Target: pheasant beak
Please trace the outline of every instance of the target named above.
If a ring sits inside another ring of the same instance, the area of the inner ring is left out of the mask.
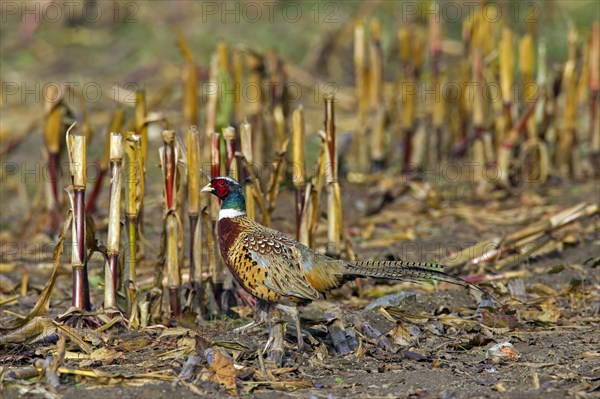
[[[215,190],[214,189],[211,185],[210,181],[208,184],[203,187],[200,191],[203,192],[214,193]]]

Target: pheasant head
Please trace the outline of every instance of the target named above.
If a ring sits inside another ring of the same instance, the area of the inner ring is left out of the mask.
[[[201,190],[201,192],[208,192],[216,196],[222,201],[218,219],[227,218],[231,218],[246,215],[246,211],[245,198],[241,186],[233,179],[229,177],[215,177],[205,186]]]

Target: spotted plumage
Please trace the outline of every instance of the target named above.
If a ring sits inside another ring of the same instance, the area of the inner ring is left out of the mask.
[[[201,191],[210,192],[222,200],[221,209],[217,226],[217,233],[220,252],[225,263],[239,284],[252,295],[269,303],[284,304],[306,303],[320,298],[323,293],[357,277],[369,277],[413,281],[435,279],[465,286],[473,286],[466,281],[443,273],[441,266],[427,263],[396,261],[358,261],[352,262],[334,259],[320,254],[277,231],[261,225],[246,216],[243,191],[236,181],[228,177],[219,177],[214,179]]]

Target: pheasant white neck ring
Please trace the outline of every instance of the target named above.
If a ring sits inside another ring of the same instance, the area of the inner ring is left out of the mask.
[[[237,209],[232,208],[228,208],[226,209],[221,209],[219,212],[218,216],[218,220],[220,220],[226,218],[234,218],[240,216],[245,216],[247,212]]]

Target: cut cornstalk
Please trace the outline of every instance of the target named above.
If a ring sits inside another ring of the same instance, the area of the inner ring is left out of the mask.
[[[546,103],[546,49],[545,45],[542,41],[538,47],[538,63],[537,82],[535,87],[539,92],[539,99],[535,111],[535,117],[531,117],[526,124],[527,130],[528,138],[521,152],[521,165],[528,168],[527,175],[529,181],[535,181],[541,184],[546,182],[549,170],[549,165],[548,152],[546,143],[539,139],[539,129],[543,122]],[[533,86],[533,60],[530,52],[533,52],[533,43],[528,39],[523,39],[520,48],[520,69],[523,77],[524,87],[524,103],[527,104],[531,102],[533,98],[533,90],[528,90],[527,85]]]
[[[242,162],[245,162],[247,166],[244,169],[244,173],[246,177],[244,183],[244,190],[247,215],[250,219],[255,220],[256,216],[255,211],[255,193],[254,186],[246,181],[250,176],[250,172],[246,169],[252,170],[253,166],[252,135],[252,129],[250,124],[245,119],[240,126],[240,142],[241,146]]]
[[[289,141],[289,137],[286,137],[279,150],[277,151],[274,163],[274,168],[273,175],[267,195],[268,206],[266,216],[264,222],[266,226],[271,226],[272,216],[275,209],[278,196],[280,191],[279,187],[283,177],[284,165],[285,156],[287,152],[287,148]]]
[[[195,125],[188,127],[187,136],[187,146],[188,200],[188,213],[190,224],[190,283],[192,290],[192,303],[201,308],[204,300],[202,286],[201,250],[202,240],[202,230],[199,222],[200,210],[200,198],[199,193],[201,166],[200,143],[200,133]]]
[[[368,151],[366,147],[366,138],[368,103],[367,76],[367,47],[365,27],[362,21],[356,21],[354,28],[354,52],[353,56],[354,62],[355,86],[355,94],[357,106],[357,128],[354,134],[353,140],[354,144],[355,160],[358,172],[363,173],[367,172],[368,168]]]
[[[165,250],[164,250],[167,273],[167,285],[169,293],[169,300],[171,317],[178,317],[181,313],[181,306],[179,293],[181,284],[181,268],[183,241],[182,223],[177,212],[177,202],[178,176],[177,169],[179,154],[179,149],[176,144],[174,131],[167,130],[162,132],[163,145],[159,150],[159,155],[163,177],[164,211]]]
[[[504,141],[504,137],[512,128],[512,95],[511,91],[513,86],[514,78],[514,53],[513,36],[512,31],[507,27],[503,27],[501,38],[499,45],[500,80],[501,96],[502,96],[504,121],[502,125],[502,131],[498,131],[497,143],[500,143]]]
[[[590,157],[595,158],[596,166],[596,175],[598,175],[598,165],[600,165],[600,125],[598,119],[600,104],[600,24],[597,22],[593,24],[592,31],[589,43],[588,57],[589,67],[589,96],[590,118],[589,135],[588,139],[590,143]]]
[[[210,210],[209,227],[207,230],[207,240],[209,259],[209,274],[212,282],[214,298],[219,302],[223,293],[224,273],[224,268],[222,263],[216,254],[218,252],[216,240],[214,239],[216,232],[216,225],[218,218],[220,204],[220,200],[213,196],[210,196]],[[215,178],[224,174],[224,166],[221,162],[221,133],[213,132],[210,136],[211,162],[211,178]]]
[[[498,178],[500,183],[504,185],[508,185],[509,175],[509,169],[513,148],[517,141],[521,133],[525,128],[527,121],[533,114],[536,108],[537,102],[540,100],[538,96],[522,116],[518,123],[516,124],[506,136],[498,151],[497,161],[498,169]]]
[[[242,104],[242,83],[244,66],[243,61],[243,55],[239,49],[234,49],[232,55],[232,73],[234,97],[233,106],[233,110],[232,121],[235,126],[239,126],[242,120],[243,109]]]
[[[337,147],[335,129],[335,119],[334,96],[326,96],[324,101],[325,107],[325,120],[324,124],[325,128],[327,149],[327,165],[326,169],[327,199],[328,230],[328,245],[327,252],[330,256],[339,257],[341,250],[340,245],[342,234],[342,209],[340,189],[338,180]]]
[[[136,92],[135,99],[136,97],[135,106],[135,130],[136,134],[140,137],[141,143],[141,148],[144,165],[147,159],[148,147],[147,127],[146,120],[147,109],[146,104],[146,96],[144,90],[140,90]]]
[[[137,295],[136,272],[137,261],[139,217],[144,193],[144,172],[141,140],[141,136],[129,131],[126,135],[126,142],[124,146],[126,163],[126,180],[125,215],[128,247],[125,259],[124,288],[127,295],[127,313],[131,322],[135,325],[139,323],[137,307]]]
[[[474,182],[482,183],[483,174],[483,167],[486,161],[485,156],[483,137],[484,130],[483,126],[484,118],[484,109],[483,96],[481,84],[483,82],[482,73],[482,64],[481,53],[477,48],[473,52],[473,80],[476,85],[473,93],[472,116],[474,135],[474,141],[472,150],[472,160],[475,166],[473,176]]]
[[[116,132],[120,131],[125,116],[124,110],[119,106],[113,113],[108,129],[106,137],[104,150],[98,161],[99,167],[99,173],[96,181],[87,201],[86,211],[89,213],[93,212],[95,208],[95,204],[101,189],[103,180],[109,168],[110,156],[110,152],[111,132]]]
[[[383,54],[381,46],[381,26],[378,20],[373,20],[371,24],[371,41],[369,47],[369,59],[370,63],[369,72],[369,95],[370,109],[374,116],[372,124],[373,125],[370,147],[371,168],[373,172],[381,171],[385,166],[385,154],[384,150],[385,132],[385,108],[383,105]]]
[[[111,131],[110,136],[109,158],[110,160],[110,193],[107,243],[107,258],[105,266],[105,282],[104,305],[105,310],[118,310],[116,297],[118,276],[118,260],[120,244],[121,227],[120,222],[121,193],[122,183],[122,168],[123,148],[122,135]]]
[[[86,141],[85,136],[69,133],[74,125],[67,130],[67,149],[70,163],[71,185],[69,188],[69,194],[74,217],[72,227],[72,241],[73,245],[72,256],[73,279],[72,306],[88,311],[91,310],[87,269],[86,246],[85,200],[86,180]]]
[[[49,179],[47,181],[47,208],[49,217],[48,230],[53,234],[58,231],[60,214],[59,206],[60,200],[60,192],[58,186],[60,156],[62,147],[61,142],[64,132],[64,120],[67,110],[59,94],[58,88],[54,85],[48,85],[46,89],[44,98],[45,102],[44,131],[45,154],[47,158],[47,163]]]
[[[442,38],[442,28],[440,18],[430,14],[429,19],[429,50],[431,62],[432,80],[435,92],[434,101],[432,108],[432,123],[435,135],[435,161],[438,162],[442,159],[442,143],[443,139],[442,134],[442,128],[444,116],[444,102],[441,95],[440,65]]]
[[[304,111],[301,105],[293,112],[292,119],[292,142],[293,152],[292,175],[293,183],[296,193],[296,197],[295,201],[296,207],[296,237],[300,241],[302,217],[304,209],[305,199],[306,176],[305,165],[305,151],[304,147],[305,133]]]
[[[246,60],[248,72],[248,79],[246,85],[248,88],[252,88],[251,95],[252,100],[247,103],[247,110],[248,119],[252,127],[253,167],[259,167],[254,170],[260,172],[259,168],[263,168],[267,161],[265,154],[267,150],[267,146],[265,134],[265,123],[263,115],[263,110],[265,106],[265,96],[262,89],[263,85],[262,78],[265,68],[264,61],[261,55],[253,52],[246,53]],[[262,188],[266,187],[265,179],[266,173],[260,173],[258,177],[261,179],[257,183]]]
[[[199,121],[198,110],[197,76],[196,65],[194,61],[192,53],[180,29],[176,27],[177,42],[178,46],[185,60],[182,66],[183,96],[183,113],[185,122],[188,126],[197,125]]]
[[[270,49],[267,55],[270,69],[269,83],[270,89],[270,98],[272,107],[271,111],[272,115],[274,136],[275,140],[274,145],[275,148],[280,148],[286,138],[286,117],[285,113],[286,107],[284,103],[285,98],[286,78],[282,63],[274,49]]]
[[[574,165],[573,148],[576,143],[577,102],[577,87],[576,54],[577,32],[575,28],[571,28],[568,33],[569,49],[569,58],[565,64],[562,80],[562,90],[564,97],[563,124],[563,128],[558,138],[557,165],[561,177],[566,178],[574,172]]]
[[[229,126],[222,129],[223,137],[225,144],[225,174],[237,180],[239,179],[239,176],[237,162],[235,157],[236,151],[235,128]]]

